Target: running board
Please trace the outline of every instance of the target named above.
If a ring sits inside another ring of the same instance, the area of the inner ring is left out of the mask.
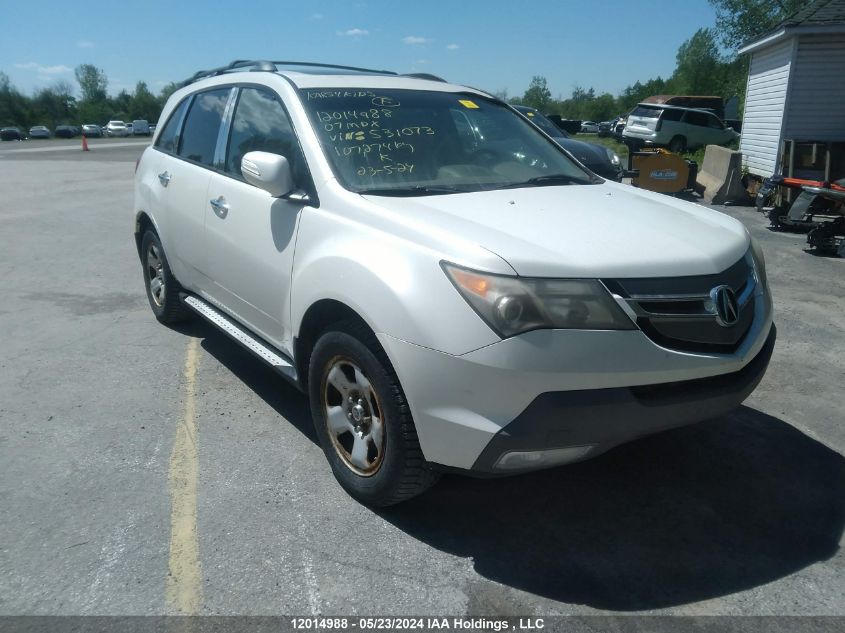
[[[296,369],[292,361],[259,339],[213,306],[198,297],[188,294],[183,297],[184,303],[241,345],[263,360],[286,378],[296,383],[298,378]]]

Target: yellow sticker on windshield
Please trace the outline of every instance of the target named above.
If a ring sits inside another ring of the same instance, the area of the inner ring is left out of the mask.
[[[470,100],[459,100],[459,103],[463,105],[464,107],[472,109],[476,109],[480,107],[477,104]]]
[[[526,113],[528,117],[533,117],[536,115],[532,112],[528,112]]]

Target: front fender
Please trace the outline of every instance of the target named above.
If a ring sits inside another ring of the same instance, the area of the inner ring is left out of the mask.
[[[501,340],[482,321],[455,289],[441,268],[439,261],[450,258],[447,254],[394,233],[377,229],[366,223],[322,209],[310,209],[301,219],[291,286],[291,319],[294,333],[300,331],[303,317],[310,306],[323,299],[332,299],[343,303],[362,317],[376,334],[384,334],[415,344],[451,354],[462,354]]]

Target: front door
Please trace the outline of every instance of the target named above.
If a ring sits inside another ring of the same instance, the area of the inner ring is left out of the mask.
[[[296,185],[306,187],[307,169],[288,116],[277,95],[268,89],[241,87],[232,117],[231,130],[221,173],[213,173],[209,186],[205,214],[205,254],[210,282],[207,292],[215,301],[264,338],[284,351],[290,352],[289,307],[290,283],[297,226],[304,203],[273,197],[265,191],[247,183],[242,177],[240,167],[242,157],[249,151],[267,151],[285,156],[291,165]]]

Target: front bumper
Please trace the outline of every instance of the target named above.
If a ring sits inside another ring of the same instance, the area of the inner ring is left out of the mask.
[[[775,338],[769,294],[761,292],[755,296],[754,319],[744,339],[733,353],[695,353],[668,349],[654,343],[641,331],[538,330],[516,336],[456,357],[382,334],[377,335],[398,375],[416,423],[420,444],[427,461],[451,468],[489,473],[505,451],[590,446],[587,452],[576,459],[584,459],[635,437],[717,416],[740,404],[759,382],[768,363]],[[714,389],[737,383],[721,396]]]
[[[735,408],[756,388],[765,373],[775,345],[776,328],[773,324],[765,344],[752,361],[739,371],[709,378],[637,387],[554,392],[542,393],[514,420],[493,437],[471,468],[478,473],[503,474],[503,466],[510,454],[533,453],[551,449],[576,449],[564,454],[571,456],[564,464],[593,457],[615,446],[649,434],[717,417]],[[511,467],[505,472],[516,472],[530,468]]]

